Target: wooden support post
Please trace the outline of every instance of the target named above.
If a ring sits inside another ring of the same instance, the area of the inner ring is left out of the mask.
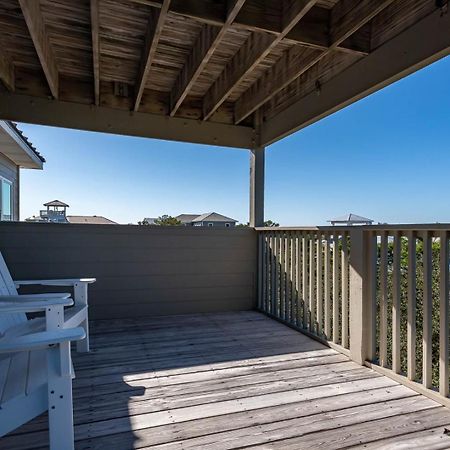
[[[368,245],[363,230],[355,227],[350,233],[350,265],[349,269],[350,287],[350,358],[363,366],[368,356],[368,351],[372,333],[374,332],[369,325],[371,322],[370,314],[371,310],[370,305],[370,297],[368,294],[368,287],[367,254]]]
[[[264,226],[264,181],[265,159],[265,147],[259,147],[257,148],[251,149],[250,158],[250,212],[249,223],[250,227]]]

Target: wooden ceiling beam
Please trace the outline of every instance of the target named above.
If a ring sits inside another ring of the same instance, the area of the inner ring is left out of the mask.
[[[282,31],[280,0],[247,0],[233,24],[234,27],[250,31],[270,33],[278,36]],[[171,13],[191,18],[199,22],[213,26],[222,27],[225,23],[225,17],[219,3],[212,0],[172,0],[170,8]],[[329,23],[325,20],[321,25],[325,33],[320,34],[307,32],[312,28],[317,28],[317,23],[312,26],[303,23],[296,26],[284,37],[296,44],[326,50],[329,45],[327,32]],[[355,46],[353,43],[344,41],[335,49],[346,53],[353,52],[361,54],[368,54],[368,49],[359,45]],[[144,4],[160,8],[163,0],[130,0],[136,3]],[[312,15],[328,15],[329,10],[315,6],[311,10]]]
[[[40,0],[18,0],[29,31],[32,40],[53,97],[58,99],[59,83],[59,77],[55,58],[53,53],[48,35],[46,31],[44,22],[40,7]]]
[[[303,53],[300,48],[294,47],[287,51],[284,60],[284,64],[278,63],[270,69],[239,98],[235,105],[235,123],[239,123],[272,98],[296,79],[312,67],[324,57],[334,50],[354,32],[363,26],[390,4],[394,0],[363,0],[358,2],[356,6],[338,17],[333,15],[334,7],[331,13],[330,45],[325,51],[315,50],[309,50]],[[337,11],[342,11],[338,7]]]
[[[4,54],[0,54],[0,80],[8,91],[14,91],[15,87],[14,68],[12,61]]]
[[[11,93],[0,93],[0,119],[9,120],[51,126],[150,138],[201,144],[249,149],[255,147],[255,134],[252,127],[241,126],[174,117],[169,117],[158,114],[135,112],[108,107],[84,104]]]
[[[94,103],[98,106],[100,102],[100,65],[99,56],[100,52],[99,45],[99,9],[98,0],[91,0],[90,3],[91,25],[92,45],[93,70],[94,86]]]
[[[318,0],[286,0],[282,3],[281,32],[275,36],[264,33],[252,33],[244,45],[239,50],[227,65],[219,77],[205,95],[203,103],[203,119],[208,120],[212,115],[230,95],[239,83],[253,71],[273,50],[292,29],[308,12]]]
[[[145,40],[144,49],[138,74],[137,80],[135,84],[135,94],[134,111],[137,111],[141,102],[143,93],[147,82],[150,69],[153,63],[161,33],[168,11],[170,3],[170,0],[164,0],[160,9],[152,8],[149,21],[148,30]]]
[[[233,0],[228,2],[228,6],[224,23],[220,28],[205,24],[183,68],[178,77],[171,95],[170,116],[174,116],[199,76],[202,72],[238,14],[244,4],[245,0]]]

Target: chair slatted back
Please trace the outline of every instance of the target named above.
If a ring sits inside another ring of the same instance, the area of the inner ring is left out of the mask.
[[[0,295],[17,295],[17,290],[5,261],[0,251]],[[25,313],[7,313],[5,314],[0,314],[0,336],[6,330],[12,326],[21,323],[25,322],[27,318]]]

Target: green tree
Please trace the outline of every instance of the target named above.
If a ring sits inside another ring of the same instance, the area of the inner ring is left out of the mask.
[[[155,225],[162,226],[176,226],[181,225],[181,221],[174,217],[169,215],[163,215],[154,220]]]

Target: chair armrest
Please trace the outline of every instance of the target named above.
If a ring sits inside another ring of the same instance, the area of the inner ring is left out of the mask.
[[[8,353],[26,351],[38,349],[68,341],[80,340],[85,338],[85,332],[83,328],[79,327],[75,328],[71,328],[67,329],[41,332],[29,334],[6,340],[0,343],[0,353]]]
[[[73,300],[70,298],[55,298],[46,300],[44,299],[39,299],[42,301],[19,301],[21,296],[0,296],[0,313],[33,312],[45,311],[49,306],[69,306],[73,305]]]
[[[67,299],[71,297],[72,293],[44,293],[40,294],[28,294],[6,295],[0,295],[0,301],[15,302],[19,302],[40,301],[44,300],[49,301],[55,299]]]
[[[18,287],[26,285],[33,285],[56,286],[73,286],[80,283],[89,284],[96,282],[96,278],[81,278],[79,279],[55,279],[49,280],[51,279],[43,280],[22,280],[14,281],[15,285]]]

